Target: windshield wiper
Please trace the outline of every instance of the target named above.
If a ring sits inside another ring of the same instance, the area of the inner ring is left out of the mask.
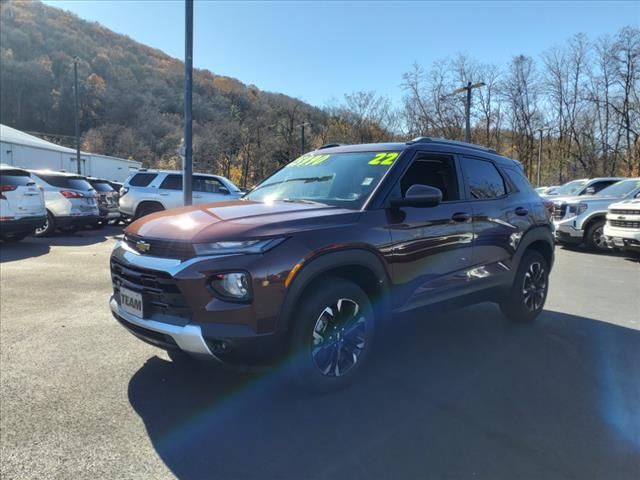
[[[317,205],[326,206],[326,204],[310,200],[304,199],[300,199],[284,198],[282,199],[277,199],[280,201],[290,203],[299,203]]]

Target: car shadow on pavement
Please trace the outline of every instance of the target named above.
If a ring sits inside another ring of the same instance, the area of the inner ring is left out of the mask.
[[[0,263],[3,263],[35,257],[47,254],[52,246],[73,247],[78,247],[87,246],[100,243],[112,238],[118,238],[122,233],[122,228],[118,227],[106,227],[99,230],[85,230],[74,233],[56,233],[47,237],[28,237],[21,241],[13,243],[8,243],[4,242],[0,243]]]
[[[171,471],[180,479],[221,478],[301,479],[316,478],[382,479],[467,478],[505,479],[598,478],[635,479],[640,467],[640,332],[592,319],[546,310],[533,325],[510,325],[492,304],[484,304],[439,314],[424,310],[397,319],[376,348],[377,354],[359,380],[342,392],[315,396],[299,390],[284,379],[283,367],[258,374],[238,374],[216,366],[190,368],[154,356],[130,379],[129,401],[143,421],[154,448]]]
[[[0,242],[0,263],[4,263],[34,257],[38,257],[49,253],[50,249],[49,245],[40,241],[40,239],[31,238],[27,238],[21,241],[8,243],[9,242]]]

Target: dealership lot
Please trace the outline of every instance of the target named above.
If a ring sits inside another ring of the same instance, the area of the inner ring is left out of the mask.
[[[164,353],[133,338],[111,316],[107,303],[111,288],[108,267],[108,255],[121,230],[109,228],[0,246],[1,476],[5,478],[352,478],[636,478],[640,459],[640,262],[623,256],[597,255],[558,248],[546,310],[533,326],[509,325],[491,303],[446,312],[422,311],[397,320],[367,372],[349,389],[329,395],[310,396],[283,381],[282,369],[238,374],[215,366],[190,370],[170,362]]]

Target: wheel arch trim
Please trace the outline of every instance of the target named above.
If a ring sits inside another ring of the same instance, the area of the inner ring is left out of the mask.
[[[364,267],[373,272],[381,289],[381,299],[383,312],[388,312],[390,308],[390,286],[391,282],[389,273],[385,267],[384,262],[378,255],[364,248],[347,248],[343,249],[327,251],[314,256],[301,262],[287,289],[284,301],[279,313],[277,329],[281,331],[290,330],[292,314],[298,302],[306,289],[311,283],[332,270],[352,266]]]

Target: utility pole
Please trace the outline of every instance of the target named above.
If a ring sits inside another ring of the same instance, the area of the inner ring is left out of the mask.
[[[79,121],[79,103],[78,80],[78,73],[77,66],[80,57],[75,56],[73,60],[74,64],[74,79],[75,113],[75,133],[76,151],[77,173],[78,175],[82,175],[81,167],[80,144]]]
[[[305,127],[308,126],[310,127],[312,125],[308,122],[305,122],[297,126],[301,128],[301,154],[302,156],[305,152]]]
[[[537,179],[536,184],[539,188],[541,185],[541,173],[542,153],[543,139],[542,135],[545,130],[550,130],[550,128],[542,128],[542,127],[537,129],[539,133],[539,146],[537,164]]]
[[[193,170],[192,147],[192,89],[193,55],[193,0],[185,0],[185,63],[184,106],[184,147],[183,170],[183,203],[185,206],[192,205],[192,178]]]
[[[473,89],[482,87],[486,85],[484,82],[480,82],[473,84],[469,81],[466,86],[461,87],[455,90],[450,94],[445,96],[445,97],[454,95],[459,93],[466,92],[465,111],[465,142],[470,143],[471,141],[471,132],[470,117],[472,94]]]

